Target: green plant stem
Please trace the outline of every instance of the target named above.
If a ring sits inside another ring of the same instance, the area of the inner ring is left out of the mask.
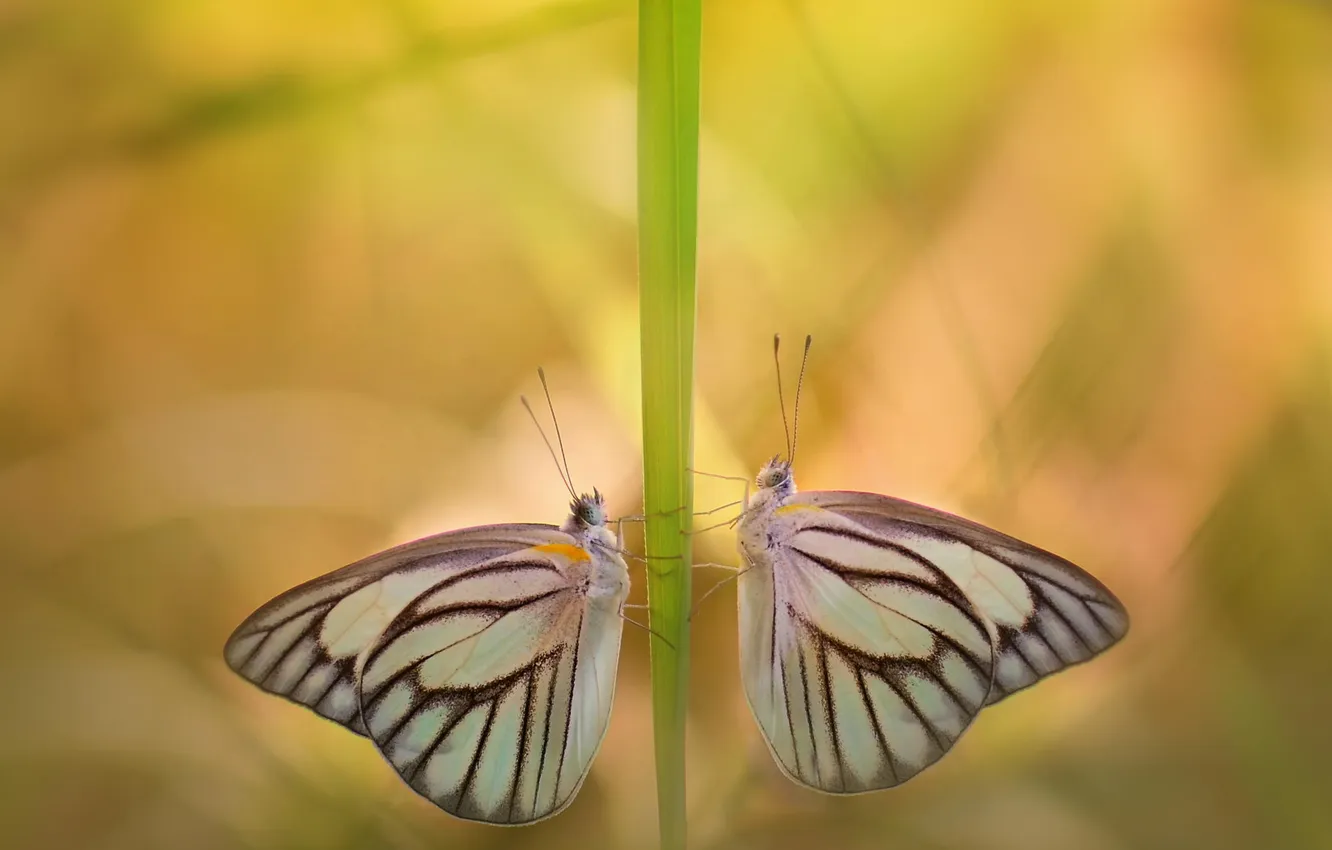
[[[692,410],[696,272],[699,92],[701,0],[639,0],[638,192],[645,503],[649,614],[652,631],[651,675],[660,836],[662,850],[683,850],[686,844],[685,725],[689,665],[690,539],[687,534],[692,512]]]

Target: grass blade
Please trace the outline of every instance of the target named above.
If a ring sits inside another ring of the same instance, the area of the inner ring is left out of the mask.
[[[650,625],[659,637],[652,640],[651,669],[659,819],[662,850],[684,850],[686,839],[685,790],[685,719],[689,665],[690,539],[686,534],[692,511],[692,482],[687,469],[691,464],[694,331],[696,311],[696,269],[699,92],[701,9],[699,0],[639,0],[638,180],[645,510]]]

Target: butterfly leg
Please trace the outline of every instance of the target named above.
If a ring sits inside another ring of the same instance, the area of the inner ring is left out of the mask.
[[[732,573],[721,581],[715,584],[706,591],[692,607],[687,619],[691,621],[706,599],[721,587],[739,578],[752,568],[752,564],[743,568],[715,563],[700,563],[692,566],[696,568],[703,568],[707,567],[723,569]]]
[[[718,589],[736,579],[749,570],[740,570],[710,587],[698,600],[691,609],[687,619],[691,622],[698,611],[707,598],[713,594]]]
[[[620,618],[625,622],[635,626],[647,632],[651,635],[659,639],[669,647],[675,649],[674,644],[664,636],[647,625],[628,617],[621,611],[619,614]],[[631,606],[625,605],[624,607],[648,607],[646,606]]]
[[[712,473],[691,468],[686,469],[691,473],[720,480],[735,481],[743,482],[744,486],[744,494],[740,504],[743,506],[747,506],[749,498],[749,491],[751,479],[747,477],[737,476],[729,476]]]
[[[659,517],[667,517],[681,512],[685,506],[680,506],[672,509],[655,512],[651,514],[627,515],[622,517],[617,521],[628,522],[645,522],[648,518]]]
[[[735,500],[707,510],[694,512],[693,516],[708,516],[727,509],[735,507],[741,507],[745,504],[744,500]]]
[[[743,514],[739,514],[733,519],[696,529],[689,530],[681,533],[692,535],[696,535],[721,528],[728,527],[733,527],[739,520]]]
[[[670,510],[657,512],[653,514],[635,515],[627,515],[619,518],[615,522],[644,522],[651,517],[664,517],[679,513],[685,508],[681,506]],[[710,515],[729,508],[744,505],[743,500],[737,500],[703,511],[695,511],[691,515],[695,517]]]
[[[681,560],[681,555],[638,555],[623,549],[621,549],[616,552],[623,557],[640,563],[647,564],[652,561],[676,561]]]

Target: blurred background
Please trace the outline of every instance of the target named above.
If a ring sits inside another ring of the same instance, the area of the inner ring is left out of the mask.
[[[612,728],[580,797],[564,815],[511,831],[453,821],[410,792],[364,740],[249,686],[224,668],[221,643],[251,609],[296,583],[413,536],[476,522],[561,521],[567,499],[518,395],[538,396],[537,365],[549,373],[577,485],[609,492],[616,514],[640,509],[634,145],[635,4],[621,1],[199,0],[10,0],[0,6],[0,816],[8,848],[651,848],[657,840],[645,637],[627,628]],[[801,411],[800,485],[888,492],[964,513],[1082,563],[1124,598],[1135,620],[1129,639],[1103,657],[986,711],[949,757],[900,790],[843,800],[802,791],[779,775],[744,704],[737,668],[733,588],[718,591],[695,620],[690,756],[691,833],[698,848],[880,848],[946,850],[1332,848],[1332,616],[1332,8],[1314,0],[1206,0],[846,2],[711,0],[704,19],[697,466],[747,476],[783,445],[769,339],[782,331],[790,381],[805,332],[815,338]],[[700,538],[697,560],[734,562],[733,536],[722,529]],[[738,498],[735,484],[700,479],[699,508]]]

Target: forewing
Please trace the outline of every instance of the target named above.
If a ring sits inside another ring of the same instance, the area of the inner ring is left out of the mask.
[[[409,786],[452,815],[471,820],[514,826],[546,818],[567,806],[582,783],[605,732],[611,707],[622,624],[617,607],[589,606],[586,595],[569,579],[572,563],[592,556],[570,545],[519,551],[430,591],[405,609],[368,652],[360,680],[362,713],[372,740]]]
[[[834,515],[806,510],[804,517],[780,516],[773,523],[797,522],[800,530],[786,535],[781,528],[753,567],[740,578],[742,671],[748,700],[774,756],[791,779],[828,793],[859,793],[898,785],[944,756],[983,706],[993,672],[991,639],[982,616],[937,568],[904,548],[892,546]]]
[[[987,702],[993,703],[1067,667],[1087,661],[1120,640],[1128,631],[1129,617],[1122,603],[1097,579],[1063,558],[971,521],[910,502],[876,494],[835,491],[813,491],[798,495],[802,503],[818,506],[852,520],[919,555],[946,573],[995,626],[997,645],[995,680]]]
[[[557,527],[537,524],[514,524],[471,528],[427,537],[385,551],[305,583],[282,594],[255,611],[230,636],[223,652],[231,669],[264,690],[303,705],[364,735],[355,689],[358,658],[411,600],[437,583],[484,562],[529,547],[568,539]]]

